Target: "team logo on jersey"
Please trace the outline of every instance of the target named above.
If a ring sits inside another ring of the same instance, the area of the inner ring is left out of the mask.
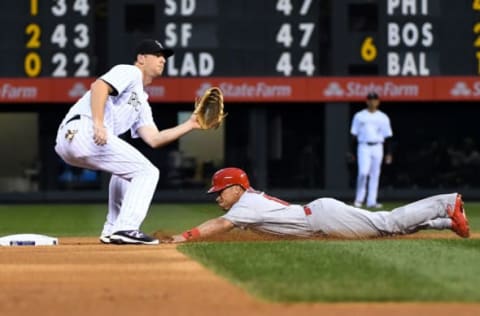
[[[127,103],[133,107],[135,111],[139,111],[141,103],[136,92],[131,92],[130,98],[129,99]]]

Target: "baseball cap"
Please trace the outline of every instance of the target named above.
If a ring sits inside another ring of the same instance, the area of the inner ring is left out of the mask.
[[[173,55],[174,54],[173,50],[165,48],[162,45],[159,41],[152,39],[145,39],[140,42],[136,48],[135,53],[135,55],[142,54],[153,54],[162,53],[165,58],[167,58]]]
[[[373,92],[370,92],[368,93],[366,98],[369,100],[375,99],[379,99],[379,97],[377,93]]]

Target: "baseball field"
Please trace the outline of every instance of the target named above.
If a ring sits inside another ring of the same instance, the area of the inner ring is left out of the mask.
[[[465,205],[473,234],[471,239],[461,239],[451,232],[429,231],[403,237],[355,241],[328,239],[303,240],[299,239],[279,240],[238,230],[209,240],[180,245],[136,246],[101,245],[97,239],[106,214],[106,205],[0,205],[0,236],[21,233],[36,233],[58,237],[61,245],[45,247],[20,246],[14,247],[0,247],[0,315],[182,315],[407,315],[480,315],[480,204],[467,201]],[[181,232],[221,213],[213,204],[154,204],[141,229],[151,234],[158,230],[170,233]],[[399,203],[386,204],[386,209],[391,209]]]

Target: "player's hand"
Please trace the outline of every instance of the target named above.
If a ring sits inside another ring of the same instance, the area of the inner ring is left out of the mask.
[[[201,127],[198,121],[197,116],[196,114],[192,114],[187,122],[192,126],[192,129],[200,129]]]
[[[101,125],[94,125],[94,133],[93,138],[96,145],[102,146],[106,144],[107,142],[107,130],[105,126]]]
[[[384,162],[385,160],[385,164],[390,165],[393,161],[393,156],[391,154],[387,154],[385,157]]]
[[[186,239],[183,235],[179,234],[180,235],[174,235],[168,240],[163,241],[161,242],[168,243],[182,243],[187,241]]]

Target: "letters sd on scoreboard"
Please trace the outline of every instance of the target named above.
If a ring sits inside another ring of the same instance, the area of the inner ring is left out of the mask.
[[[344,49],[350,49],[346,63],[339,62],[340,68],[344,70],[345,74],[362,75],[410,76],[461,75],[480,75],[480,0],[455,1],[447,0],[379,0],[375,1],[353,0],[333,1],[337,11],[349,21],[349,27],[343,31],[337,24],[332,33],[340,37],[344,33],[346,39],[350,39],[354,45],[342,44]]]

